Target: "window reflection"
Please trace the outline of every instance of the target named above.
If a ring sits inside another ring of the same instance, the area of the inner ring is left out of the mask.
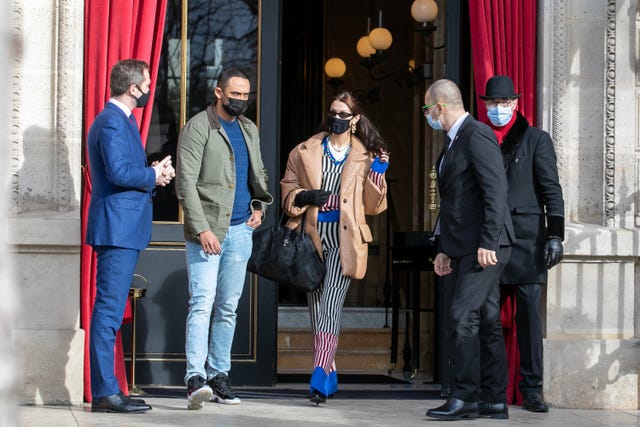
[[[149,163],[170,154],[174,160],[176,151],[180,125],[180,106],[186,104],[187,120],[205,108],[214,98],[213,92],[219,72],[224,68],[235,67],[243,69],[250,77],[252,91],[246,115],[256,122],[257,89],[258,17],[259,0],[188,0],[187,56],[186,99],[180,99],[180,88],[182,52],[181,37],[181,20],[182,0],[168,0],[167,15],[150,128],[146,148]],[[154,221],[179,221],[179,209],[173,181],[168,187],[158,188],[154,202]]]

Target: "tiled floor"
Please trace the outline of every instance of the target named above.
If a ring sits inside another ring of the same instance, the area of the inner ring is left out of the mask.
[[[477,426],[501,425],[522,426],[594,427],[599,426],[640,426],[640,411],[602,410],[579,410],[552,408],[548,414],[536,414],[527,412],[516,406],[510,406],[510,421],[500,420],[476,419],[454,423],[431,420],[425,416],[426,409],[438,406],[443,402],[432,385],[398,384],[343,384],[338,395],[325,404],[317,406],[306,399],[307,388],[305,384],[284,384],[272,387],[236,387],[244,402],[236,406],[207,403],[202,410],[192,411],[187,409],[183,388],[165,387],[153,390],[154,396],[145,396],[146,401],[153,406],[153,410],[145,414],[108,414],[90,413],[90,405],[78,406],[19,406],[18,411],[19,425],[24,427],[39,426],[151,426],[155,427],[174,426],[250,426],[254,427],[333,426],[413,426],[425,424],[430,426],[463,424]]]

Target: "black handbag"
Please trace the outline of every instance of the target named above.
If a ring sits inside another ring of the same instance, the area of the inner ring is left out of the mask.
[[[253,233],[253,245],[252,254],[247,265],[248,271],[286,286],[309,292],[318,288],[322,282],[326,271],[325,264],[316,251],[311,239],[304,231],[305,222],[304,215],[299,231],[290,229],[283,224],[284,213],[278,224],[267,228],[258,230]]]

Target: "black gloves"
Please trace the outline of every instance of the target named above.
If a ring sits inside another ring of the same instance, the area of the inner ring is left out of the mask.
[[[552,236],[548,238],[544,248],[545,262],[548,270],[556,265],[562,260],[563,256],[563,247],[561,239],[558,237]]]
[[[297,194],[294,200],[294,206],[299,207],[303,207],[307,205],[312,205],[320,207],[324,205],[328,199],[332,192],[321,190],[306,190],[308,191],[303,191]]]
[[[545,262],[548,270],[550,269],[559,263],[563,257],[563,246],[562,241],[564,238],[564,217],[555,215],[547,215],[546,219],[547,221],[547,239],[544,250]]]

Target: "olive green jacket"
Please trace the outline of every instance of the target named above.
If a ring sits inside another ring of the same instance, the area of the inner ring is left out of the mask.
[[[180,133],[177,151],[176,174],[176,192],[184,213],[184,233],[186,241],[199,242],[197,235],[210,229],[222,244],[230,226],[235,193],[236,179],[234,154],[228,137],[220,124],[213,104],[188,121]],[[240,115],[237,119],[246,142],[249,156],[249,189],[252,195],[251,206],[252,211],[259,210],[264,214],[267,206],[273,202],[273,197],[267,192],[267,173],[262,161],[257,126],[245,117]]]

